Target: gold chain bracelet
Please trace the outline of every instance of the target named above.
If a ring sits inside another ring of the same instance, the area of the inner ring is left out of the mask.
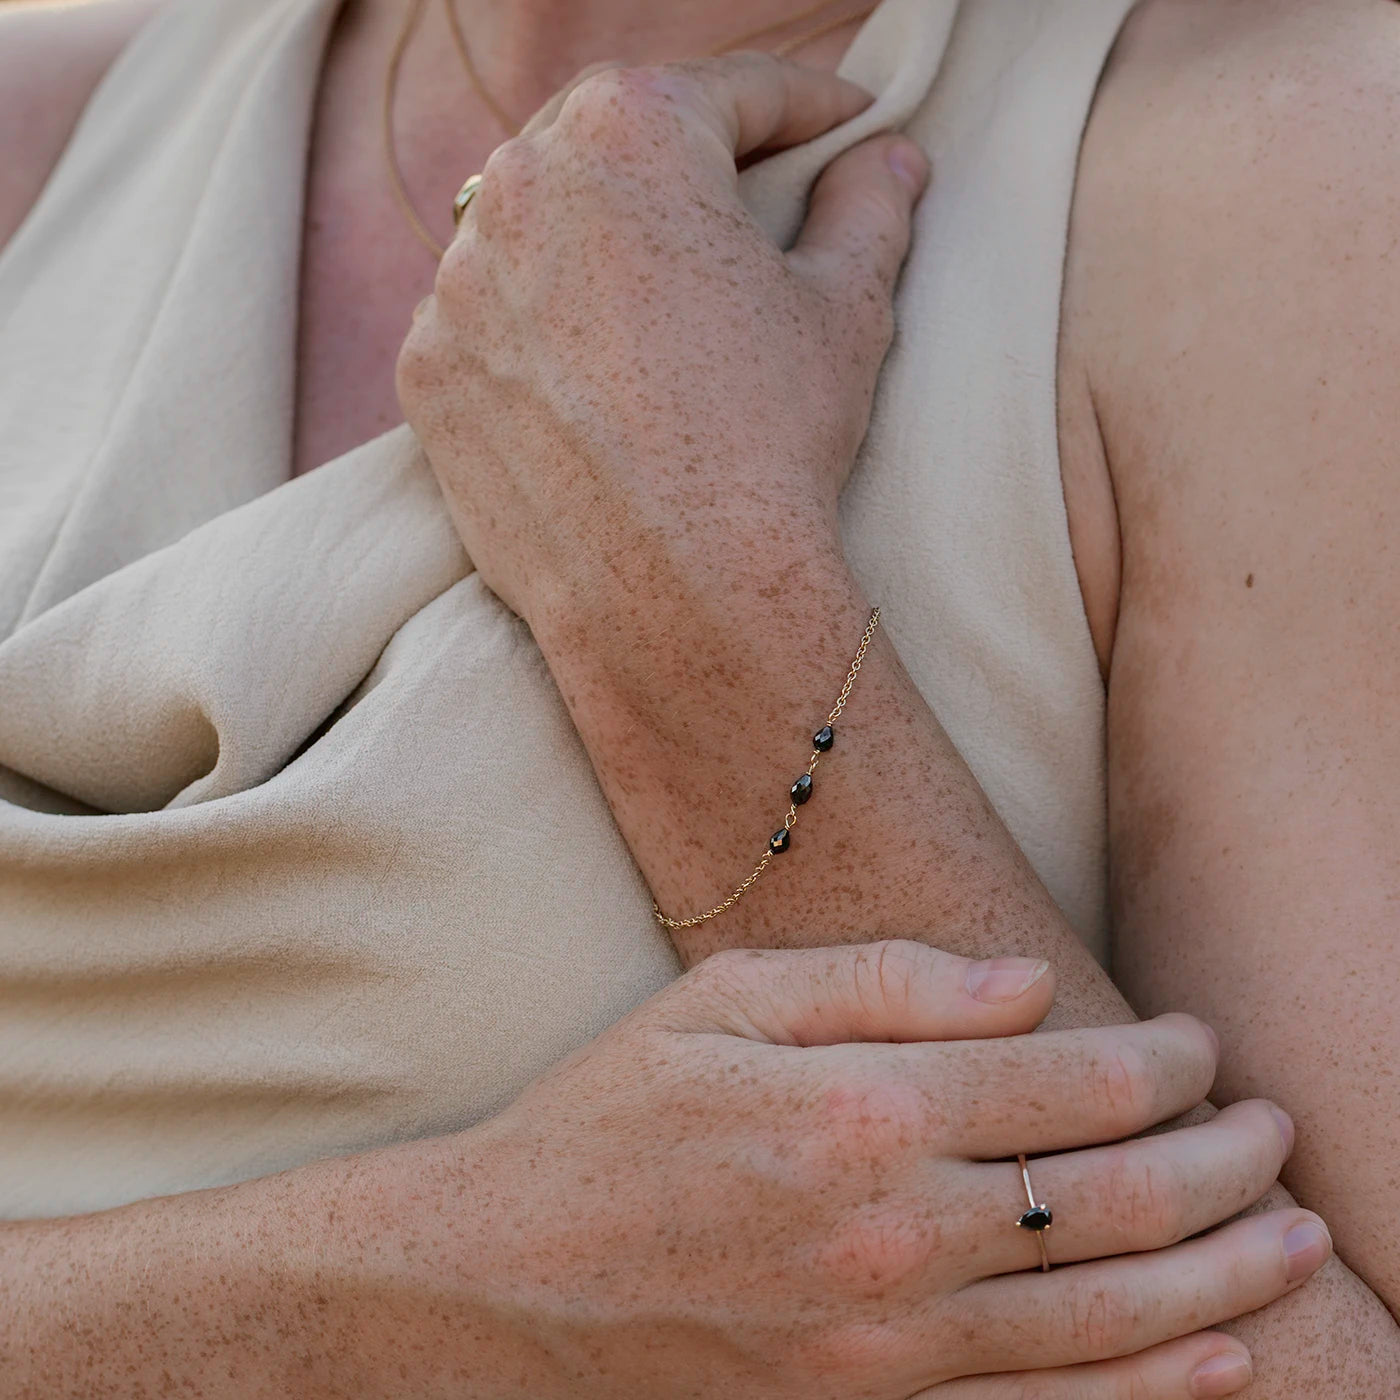
[[[881,608],[876,607],[872,613],[836,702],[829,714],[826,723],[813,737],[813,751],[805,771],[790,788],[790,804],[781,829],[769,837],[768,848],[752,873],[721,903],[702,913],[683,919],[672,919],[664,914],[653,900],[653,912],[657,921],[669,930],[692,928],[727,911],[759,880],[775,855],[783,853],[789,848],[792,831],[796,824],[798,811],[813,795],[813,776],[823,753],[833,749],[835,738],[834,725],[842,714],[869,646],[879,625]]]

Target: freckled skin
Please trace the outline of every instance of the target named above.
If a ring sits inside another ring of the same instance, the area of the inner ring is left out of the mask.
[[[869,609],[844,567],[832,522],[841,471],[827,444],[859,437],[840,414],[867,411],[869,377],[835,401],[820,372],[791,374],[793,356],[829,358],[861,333],[836,329],[831,313],[802,320],[766,379],[707,353],[709,342],[647,340],[654,320],[633,311],[634,339],[609,341],[603,325],[568,372],[539,374],[528,366],[561,351],[541,338],[544,292],[575,276],[536,216],[511,222],[512,235],[531,239],[528,281],[502,304],[491,268],[497,226],[526,182],[507,164],[497,204],[482,202],[476,237],[439,293],[439,320],[408,347],[405,402],[438,468],[470,552],[490,583],[532,623],[622,827],[664,909],[681,913],[710,907],[752,867],[756,833],[771,829],[790,776],[776,767],[785,751],[799,768],[814,723],[828,708]],[[982,955],[1008,948],[1052,956],[1065,975],[1059,1023],[1112,1023],[1131,1013],[1077,943],[903,673],[886,632],[874,642],[834,755],[818,772],[818,800],[797,824],[792,849],[724,918],[678,934],[677,946],[692,963],[722,947],[833,942],[895,933]],[[1378,1302],[1338,1263],[1309,1299],[1248,1330],[1269,1342],[1259,1374],[1281,1400],[1320,1379],[1364,1388],[1396,1354],[1395,1331]],[[702,298],[721,338],[752,322],[755,301],[792,305],[794,291],[771,254],[744,250],[745,226],[702,197],[691,204],[689,243],[708,251],[700,265],[675,264],[662,295]],[[458,354],[500,381],[551,386],[501,416],[484,388],[470,410],[501,463],[531,462],[531,472],[484,476],[479,463],[454,453],[446,423],[466,381],[452,366]],[[630,232],[622,208],[643,208],[655,191],[643,177],[593,215],[610,230],[594,267],[613,267],[614,304],[626,307],[658,246],[648,235]],[[733,301],[714,265],[740,262],[751,280],[745,297]],[[484,533],[478,520],[487,500],[517,527],[507,535]],[[1360,1339],[1347,1358],[1314,1345],[1336,1327]],[[749,425],[741,406],[778,401],[792,410]],[[1144,825],[1169,842],[1173,813],[1162,807]],[[618,137],[605,118],[586,131],[593,150]],[[570,203],[588,200],[588,183],[559,176]],[[652,385],[669,379],[674,404],[658,414]],[[765,346],[788,316],[765,315]],[[549,150],[514,154],[547,170]],[[508,339],[492,321],[523,317]]]
[[[1153,1346],[1163,1336],[1275,1297],[1290,1287],[1271,1223],[1251,1220],[1207,1245],[1212,1283],[1180,1292],[1157,1286],[1151,1316],[1113,1305],[1069,1268],[1046,1280],[1024,1274],[1035,1246],[1011,1225],[1016,1169],[983,1162],[1033,1130],[1049,1150],[1085,1138],[1120,1137],[1198,1097],[1214,1072],[1214,1048],[1198,1022],[1175,1016],[1136,1029],[1025,1036],[1050,1006],[1053,977],[999,1004],[971,999],[966,961],[907,942],[799,952],[738,951],[710,961],[548,1074],[494,1121],[472,1132],[320,1164],[241,1186],[137,1205],[52,1227],[0,1226],[0,1247],[24,1255],[25,1271],[0,1270],[0,1347],[6,1396],[342,1397],[570,1400],[909,1400],[999,1400],[998,1383],[975,1378],[1015,1357],[1058,1365],[1121,1349],[1174,1400],[1193,1362],[1230,1344],[1209,1334]],[[1112,1152],[1039,1165],[1045,1187],[1073,1208],[1075,1181],[1091,1199],[1130,1180],[1115,1249],[1142,1250],[1170,1229],[1144,1174]],[[1266,1187],[1285,1151],[1268,1108],[1239,1107],[1251,1151],[1218,1215]],[[1052,1087],[1044,1122],[1019,1122],[991,1086],[1009,1077]],[[1083,1211],[1055,1236],[1064,1261],[1104,1251]],[[1115,1294],[1131,1298],[1139,1263],[1113,1264]],[[1167,1138],[1141,1148],[1148,1168]],[[1120,1073],[1129,1046],[1138,1070]]]
[[[537,1230],[542,1213],[508,1209],[531,1177],[540,1178],[569,1153],[529,1143],[527,1132],[494,1177],[466,1141],[399,1149],[369,1161],[312,1168],[259,1184],[43,1229],[17,1226],[0,1232],[5,1259],[26,1259],[26,1279],[41,1274],[69,1308],[35,1312],[34,1290],[6,1295],[0,1314],[32,1323],[21,1344],[0,1333],[7,1378],[23,1394],[56,1393],[50,1379],[41,1392],[15,1378],[14,1357],[33,1360],[35,1338],[69,1366],[70,1394],[431,1394],[480,1395],[486,1391],[452,1347],[466,1338],[473,1361],[490,1351],[498,1393],[548,1394],[547,1384],[576,1395],[608,1367],[606,1342],[582,1343],[565,1371],[543,1376],[540,1358],[511,1353],[509,1330],[485,1308],[444,1303],[440,1286],[423,1295],[422,1282],[457,1277],[465,1257],[507,1279],[514,1254],[472,1232],[475,1221],[486,1236],[493,1218],[510,1226],[502,1234],[518,1249],[524,1221]],[[742,573],[707,626],[668,610],[667,586],[705,576],[716,488],[712,483],[676,527],[693,542],[676,569],[645,559],[645,587],[632,597],[638,631],[609,631],[607,656],[641,672],[644,647],[668,627],[687,640],[688,666],[680,678],[706,699],[690,712],[695,733],[706,739],[701,762],[683,733],[660,736],[658,751],[671,767],[661,785],[645,763],[602,758],[610,793],[639,794],[662,810],[694,808],[697,790],[709,799],[702,810],[720,814],[713,832],[677,818],[665,849],[647,850],[643,864],[667,899],[709,895],[712,882],[752,845],[752,815],[769,811],[774,754],[804,745],[811,726],[797,712],[829,705],[831,684],[849,660],[846,623],[864,619],[837,562],[812,545],[810,506],[788,502],[759,524],[748,509],[736,512],[735,539],[777,552],[760,581]],[[784,906],[772,905],[766,888],[731,928],[735,938],[827,940],[868,935],[886,921],[942,943],[987,951],[1042,947],[1056,956],[1064,971],[1066,1017],[1108,1021],[1126,1014],[1072,942],[897,669],[883,643],[860,682],[868,734],[888,741],[862,751],[842,732],[843,763],[822,770],[830,805],[845,820],[841,832],[823,829],[822,861],[794,867]],[[1395,1375],[1394,1352],[1350,1276],[1336,1267],[1262,1316],[1280,1321],[1263,1332],[1268,1395],[1377,1396]],[[648,402],[641,387],[666,378],[665,368],[634,345],[625,366],[581,398],[581,408],[598,416],[617,385],[636,391],[637,421],[619,425],[615,445],[625,453],[646,453],[668,409],[665,383]],[[546,1290],[583,1277],[625,1280],[620,1297],[646,1301],[653,1275],[638,1266],[636,1249],[616,1267],[603,1266],[562,1227],[557,1248],[538,1264],[538,1285]],[[868,383],[849,369],[870,370],[849,339],[825,326],[813,331],[798,305],[775,309],[770,325],[788,324],[797,348],[833,357],[845,391]],[[782,434],[741,437],[734,458],[751,473],[800,473],[830,466],[831,456],[757,452]],[[623,1069],[607,1061],[601,1081],[571,1080],[556,1120],[572,1129],[593,1102],[637,1074],[638,1054]],[[784,1122],[796,1096],[774,1096],[773,1078],[730,1065],[715,1074],[744,1088],[760,1126]],[[595,480],[592,501],[617,518],[619,545],[599,552],[595,592],[638,555],[623,507]],[[648,239],[641,251],[684,270],[712,257],[727,231],[714,219],[668,255],[663,241]],[[722,253],[698,283],[729,309],[711,325],[732,333],[750,308],[732,295],[743,285]],[[640,1100],[649,1134],[673,1098],[680,1098],[674,1122],[698,1128],[715,1120],[711,1093]],[[761,599],[774,631],[745,640],[725,614],[744,593]],[[656,279],[638,277],[630,305],[641,330],[691,325],[671,310],[646,318]],[[581,272],[584,306],[619,278],[626,298],[626,264],[613,257]],[[297,1253],[331,1262],[336,1282],[358,1284],[354,1298],[287,1268]],[[684,436],[691,477],[713,470],[709,418]],[[594,1187],[603,1179],[609,1203],[632,1200],[625,1166],[608,1174],[590,1170],[570,1185]],[[764,675],[753,658],[776,649],[774,639],[799,655],[798,664]],[[778,1249],[789,1237],[789,1215],[763,1228],[735,1232]],[[561,446],[596,446],[585,414],[556,440]],[[646,685],[624,722],[639,729],[651,722],[654,697]],[[669,1219],[653,1221],[651,1236],[663,1240],[686,1216],[684,1194]],[[879,1317],[863,1341],[876,1354],[890,1339]],[[814,1195],[850,1190],[855,1173],[848,1167]],[[759,369],[764,362],[757,342],[732,354]],[[978,1393],[956,1385],[941,1390],[951,1400],[979,1400]],[[577,711],[588,703],[586,675],[570,692]],[[731,1394],[700,1376],[689,1393]],[[841,422],[861,422],[861,411],[841,399]],[[727,1263],[734,1250],[718,1239],[709,1257]],[[948,1336],[972,1341],[976,1329],[950,1323]],[[722,398],[714,416],[722,421],[736,412],[733,400]],[[888,1188],[877,1184],[863,1201],[878,1208]],[[407,1312],[397,1314],[385,1278],[391,1277]],[[516,389],[513,406],[528,411],[538,403]],[[228,1266],[213,1276],[199,1267],[212,1256]],[[352,422],[321,404],[322,423]],[[604,1115],[605,1138],[615,1140],[619,1118]],[[774,1144],[775,1159],[791,1159],[792,1142]],[[327,1361],[345,1364],[348,1373],[325,1378]],[[986,1233],[968,1246],[968,1258],[985,1252]],[[697,1061],[688,1055],[668,1066],[678,1075]],[[781,552],[799,539],[807,550],[789,560]],[[538,1199],[554,1204],[571,1195],[556,1188]],[[1054,1112],[1041,1095],[1031,1102],[1032,1113]],[[692,787],[678,755],[705,781]],[[813,632],[811,608],[830,607]],[[682,1247],[671,1237],[664,1257],[679,1258]],[[43,1331],[57,1316],[64,1325],[58,1337]],[[459,417],[449,430],[462,433],[473,424]],[[320,459],[310,447],[299,458],[307,466]],[[731,1162],[715,1162],[717,1178],[733,1170]],[[846,1335],[848,1360],[862,1339]],[[870,1237],[854,1258],[871,1258]],[[573,340],[598,333],[590,321]],[[355,408],[366,396],[350,395],[343,407]],[[521,352],[505,338],[494,350]],[[493,515],[486,522],[491,534],[503,527]],[[687,949],[693,958],[706,950],[698,941]],[[755,491],[748,505],[773,501]],[[123,1292],[113,1281],[142,1284]]]
[[[567,485],[485,481],[475,463],[454,464],[448,438],[425,412],[419,428],[440,470],[469,550],[487,578],[533,625],[622,828],[664,910],[685,914],[715,905],[746,873],[843,675],[870,606],[846,572],[832,523],[840,470],[827,445],[855,437],[843,413],[867,409],[869,379],[841,378],[847,397],[832,402],[830,380],[788,366],[836,357],[860,336],[826,315],[806,318],[762,256],[723,250],[744,229],[698,198],[691,209],[702,265],[674,264],[665,294],[701,297],[707,311],[691,324],[715,329],[692,341],[608,344],[600,327],[576,379],[605,378],[608,392],[581,394],[588,430],[579,431],[579,400],[533,399],[529,434],[511,413],[497,460],[567,462]],[[1052,956],[1064,976],[1058,1023],[1107,1023],[1131,1015],[1121,997],[1082,951],[905,676],[886,632],[873,645],[833,755],[818,771],[816,801],[802,811],[791,849],[724,918],[677,934],[677,947],[691,963],[722,947],[785,946],[900,934],[976,955],[1008,950]],[[1260,1345],[1259,1384],[1279,1400],[1328,1384],[1339,1394],[1369,1394],[1400,1358],[1400,1338],[1379,1300],[1338,1262],[1312,1293],[1242,1327]],[[765,347],[795,312],[798,326],[772,373],[697,351],[749,324],[760,287],[781,310],[765,317]],[[1146,787],[1131,790],[1138,866],[1169,860],[1181,833],[1178,806]],[[1202,580],[1147,552],[1128,557],[1177,608],[1200,604]],[[472,519],[482,494],[525,490],[512,509],[530,546],[486,537]],[[487,202],[463,285],[477,298],[486,293],[497,211]],[[1179,507],[1169,492],[1147,490],[1129,502],[1138,534]],[[541,280],[570,277],[530,219]],[[444,321],[416,373],[452,357],[451,308]],[[1128,648],[1111,669],[1114,700],[1134,690]],[[633,270],[657,255],[651,239],[635,234],[624,264]],[[743,299],[730,298],[725,260],[743,265],[751,282]],[[1191,666],[1188,650],[1147,659],[1147,669]],[[619,274],[614,292],[627,305],[636,280]],[[1322,1340],[1342,1333],[1355,1343],[1343,1355]],[[656,381],[672,389],[672,404],[657,412]],[[603,267],[630,236],[619,223]],[[651,192],[642,177],[632,189],[642,208]],[[564,184],[570,198],[587,199],[587,184]],[[630,323],[645,337],[653,323],[635,312]],[[605,124],[591,134],[600,147],[615,135]],[[531,379],[518,360],[504,377]],[[1117,604],[1090,613],[1113,620]]]

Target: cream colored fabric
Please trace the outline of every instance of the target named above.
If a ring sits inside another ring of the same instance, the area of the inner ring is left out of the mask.
[[[407,429],[392,433],[305,477],[288,481],[303,166],[312,97],[336,0],[186,0],[146,29],[100,87],[38,207],[0,260],[0,939],[0,1215],[55,1214],[242,1178],[320,1156],[469,1124],[674,976],[675,962],[530,635],[473,576]],[[1060,273],[1078,143],[1095,82],[1129,0],[885,0],[852,50],[846,70],[882,95],[846,129],[747,173],[744,194],[772,232],[790,234],[811,178],[834,152],[887,121],[905,122],[935,157],[937,187],[922,208],[873,429],[844,509],[850,551],[908,665],[1037,868],[1095,949],[1103,945],[1102,694],[1070,557],[1057,465],[1054,374]]]

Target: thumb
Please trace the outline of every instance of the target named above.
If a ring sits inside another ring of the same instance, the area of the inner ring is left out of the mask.
[[[810,1046],[855,1042],[903,1042],[988,1038],[1031,1032],[1047,1015],[1054,997],[1054,978],[1047,962],[1011,956],[978,963],[905,939],[854,946],[784,951],[734,950],[717,954],[698,966],[660,999],[657,1010],[668,1029],[697,1033],[721,1033],[772,1044]]]
[[[851,148],[827,166],[812,192],[806,223],[789,256],[790,266],[821,286],[832,299],[857,309],[878,308],[880,324],[884,326],[898,273],[908,250],[913,210],[929,179],[929,162],[918,146],[898,133],[884,133]]]

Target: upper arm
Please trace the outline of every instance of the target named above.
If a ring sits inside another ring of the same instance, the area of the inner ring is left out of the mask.
[[[1117,977],[1140,1011],[1185,1008],[1209,1018],[1224,1035],[1222,1096],[1270,1095],[1296,1114],[1300,1136],[1288,1183],[1332,1224],[1342,1254],[1395,1310],[1400,1304],[1400,1235],[1373,1226],[1392,1201],[1400,1146],[1400,726],[1391,715],[1400,693],[1400,6],[1385,0],[1239,0],[1235,3],[1150,2],[1127,33],[1086,144],[1071,281],[1083,290],[1086,351],[1121,523],[1122,576],[1109,688],[1111,818]]]
[[[160,0],[102,0],[77,4],[10,0],[0,4],[0,150],[6,153],[0,164],[0,247],[4,246],[29,212],[63,151],[87,101],[113,60],[156,6]]]

